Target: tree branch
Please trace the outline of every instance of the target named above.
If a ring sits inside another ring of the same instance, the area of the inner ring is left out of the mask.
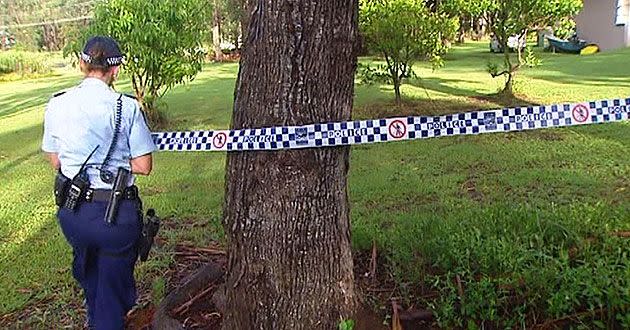
[[[502,71],[498,73],[490,73],[493,78],[495,78],[501,76],[510,74],[511,72],[507,70],[503,70],[505,71]]]

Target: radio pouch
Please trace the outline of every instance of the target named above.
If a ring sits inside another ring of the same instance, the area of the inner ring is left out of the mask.
[[[80,201],[85,195],[85,194],[89,188],[89,182],[83,173],[79,173],[74,177],[70,183],[70,187],[68,188],[67,195],[65,199],[63,207],[71,210],[75,210]]]
[[[60,207],[64,205],[70,180],[61,173],[59,170],[55,177],[54,188],[55,204]]]

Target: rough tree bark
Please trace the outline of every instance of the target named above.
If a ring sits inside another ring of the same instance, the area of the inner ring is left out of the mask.
[[[228,154],[224,211],[224,225],[228,238],[229,265],[226,285],[227,302],[222,329],[336,329],[340,320],[352,318],[356,304],[350,241],[349,206],[346,185],[350,149],[342,147],[274,152],[233,152]],[[237,82],[232,125],[233,129],[350,120],[352,106],[356,61],[358,1],[257,0],[243,50]]]

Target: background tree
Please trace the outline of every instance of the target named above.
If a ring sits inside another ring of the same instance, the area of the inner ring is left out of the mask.
[[[241,37],[243,29],[244,29],[241,24],[244,15],[242,1],[240,0],[222,0],[223,6],[222,37],[223,39],[233,44],[236,52],[240,51],[242,39]]]
[[[557,22],[562,21],[579,13],[583,5],[583,0],[473,0],[477,6],[483,9],[484,17],[503,50],[504,58],[502,67],[495,65],[490,65],[489,70],[493,77],[506,76],[506,82],[502,93],[509,96],[513,96],[513,83],[517,72],[527,61],[521,55],[521,49],[517,46],[517,60],[513,61],[510,55],[510,49],[508,45],[508,38],[515,35],[519,38],[526,38],[528,32],[537,29],[552,26]]]
[[[394,85],[395,96],[397,105],[401,105],[401,98],[400,87],[404,78],[410,77],[413,73],[412,68],[415,61],[427,59],[433,63],[434,67],[438,67],[442,65],[441,55],[447,51],[448,47],[446,41],[452,39],[457,29],[457,20],[440,13],[431,13],[425,5],[423,0],[390,0],[376,1],[366,0],[361,3],[361,9],[360,24],[368,49],[382,55],[386,62],[386,66],[368,74],[385,78]]]
[[[241,24],[243,13],[242,0],[213,0],[214,11],[213,20],[212,41],[215,55],[214,57],[215,61],[221,61],[223,56],[222,42],[227,42],[233,45],[234,47],[233,51],[239,52],[241,45],[241,37],[242,31]]]
[[[481,21],[483,12],[483,7],[478,4],[474,1],[466,0],[428,0],[427,3],[432,12],[445,13],[448,17],[457,18],[459,21],[459,28],[457,38],[458,42],[464,43],[466,34],[473,30],[473,33],[479,37],[480,32],[479,22]]]
[[[90,15],[94,5],[95,1],[71,0],[0,0],[0,25],[9,26],[9,30],[16,38],[17,42],[16,47],[28,50],[59,50],[63,48],[69,37],[77,30],[85,26],[83,18]]]
[[[229,259],[226,285],[227,299],[223,329],[336,329],[341,319],[351,318],[355,307],[354,279],[350,240],[349,205],[347,190],[349,147],[267,152],[228,152],[224,214],[224,227],[227,234]],[[305,1],[280,0],[271,2],[259,2],[250,21],[247,42],[243,48],[236,88],[232,129],[350,120],[352,108],[356,57],[358,3],[354,1]]]
[[[123,52],[127,57],[123,68],[130,75],[135,94],[145,111],[150,122],[158,125],[163,119],[156,109],[156,101],[174,86],[193,79],[202,68],[205,55],[202,42],[207,39],[209,21],[211,21],[212,8],[204,2],[193,0],[164,0],[160,1],[144,0],[111,0],[100,2],[95,6],[92,25],[68,48],[75,52],[79,52],[86,39],[92,35],[101,34],[108,35],[119,41]]]
[[[213,5],[214,11],[213,9],[213,14],[212,41],[214,53],[214,60],[219,62],[223,60],[223,54],[221,46],[221,42],[222,34],[221,36],[222,17],[221,8],[220,3],[221,5],[221,0],[214,0]]]
[[[245,46],[248,35],[249,27],[249,22],[253,14],[255,8],[255,0],[230,0],[236,2],[240,5],[241,11],[241,24],[242,46]]]

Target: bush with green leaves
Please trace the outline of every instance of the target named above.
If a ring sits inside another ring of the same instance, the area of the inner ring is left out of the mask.
[[[89,28],[66,49],[66,54],[72,52],[77,55],[86,40],[92,35],[108,35],[117,40],[126,56],[126,62],[123,66],[130,78],[136,95],[151,122],[155,124],[161,121],[156,108],[156,101],[176,85],[192,80],[202,67],[206,52],[202,45],[203,41],[207,39],[209,24],[211,20],[211,7],[205,2],[190,0],[112,0],[99,2],[95,8],[93,21]]]
[[[552,25],[553,33],[556,37],[563,39],[568,39],[576,33],[576,22],[572,17],[568,17],[563,19],[556,22]]]
[[[440,56],[448,50],[448,40],[454,38],[458,25],[457,20],[438,13],[431,13],[427,8],[423,0],[362,0],[360,11],[360,26],[368,49],[383,56],[386,62],[386,66],[376,70],[365,69],[360,72],[368,72],[364,79],[369,77],[383,79],[393,84],[396,100],[396,104],[400,105],[401,101],[400,87],[404,79],[413,76],[413,62],[420,60],[428,60],[433,63],[435,68],[442,66],[443,62]]]

